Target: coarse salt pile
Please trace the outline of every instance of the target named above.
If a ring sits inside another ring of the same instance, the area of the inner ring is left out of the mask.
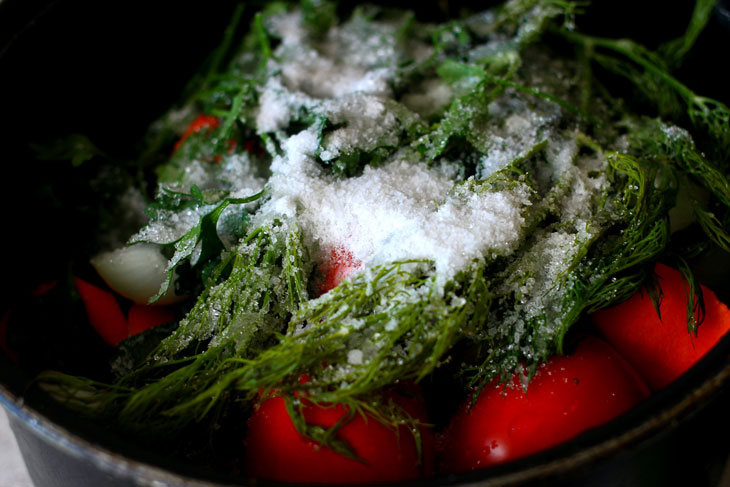
[[[455,166],[449,164],[433,167],[395,158],[379,168],[366,167],[361,176],[341,179],[326,176],[313,158],[319,142],[311,131],[304,131],[287,140],[284,154],[272,163],[272,199],[262,211],[264,215],[271,211],[297,220],[305,233],[322,248],[344,247],[366,266],[411,259],[428,259],[434,261],[439,277],[445,282],[475,259],[487,252],[506,253],[521,238],[522,209],[529,204],[529,190],[525,187],[509,191],[462,194],[458,191],[450,192],[454,185]]]
[[[506,191],[458,191],[462,161],[441,161],[430,166],[399,150],[376,167],[366,166],[360,175],[348,178],[335,177],[325,170],[327,164],[355,151],[372,151],[380,147],[398,147],[400,114],[393,107],[397,103],[390,87],[396,62],[403,57],[396,47],[393,24],[369,22],[333,28],[324,40],[314,42],[308,38],[297,12],[274,17],[268,27],[282,40],[269,63],[269,77],[261,89],[256,120],[259,133],[274,133],[281,141],[281,154],[273,159],[269,184],[270,198],[255,216],[263,222],[275,217],[295,218],[315,256],[323,256],[329,248],[345,248],[366,267],[400,260],[427,259],[434,262],[440,283],[445,283],[474,260],[486,255],[503,255],[513,250],[523,236],[524,212],[530,204],[530,189],[520,183]],[[499,102],[493,112],[506,111],[505,104],[513,110],[505,127],[491,135],[492,151],[486,155],[479,174],[482,178],[499,170],[545,133],[561,111],[552,107],[546,115],[532,115],[526,104]],[[436,78],[420,83],[417,93],[406,94],[402,100],[426,114],[425,100],[443,107],[451,96],[448,86]],[[283,130],[303,112],[314,113],[337,126],[325,133],[316,123],[299,132],[283,137]],[[414,41],[409,47],[417,59],[429,56],[430,47]],[[368,37],[358,30],[365,24],[372,31]]]

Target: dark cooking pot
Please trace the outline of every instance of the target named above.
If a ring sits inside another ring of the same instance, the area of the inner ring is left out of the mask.
[[[0,0],[0,109],[2,129],[2,190],[4,271],[0,313],[15,307],[37,282],[62,274],[68,255],[77,254],[94,230],[84,199],[85,178],[98,177],[93,168],[80,170],[71,181],[66,166],[38,160],[30,145],[70,133],[87,133],[100,147],[112,147],[124,154],[134,155],[132,143],[142,135],[145,127],[174,101],[189,76],[220,37],[220,31],[233,7],[232,2],[219,2],[215,9],[170,2],[124,2]],[[730,449],[730,337],[725,337],[696,367],[628,413],[565,444],[521,460],[473,474],[434,479],[422,485],[668,485],[708,486],[730,481],[730,471],[725,470]],[[39,395],[26,396],[26,388],[35,371],[32,366],[18,367],[0,351],[0,401],[4,405],[30,473],[37,487],[134,486],[205,486],[246,485],[236,477],[177,463],[158,451],[148,451],[94,425],[87,424]],[[691,10],[692,1],[667,12],[662,1],[646,2],[639,11],[629,1],[599,2],[584,25],[598,32],[637,36],[644,42],[679,34]],[[720,3],[694,54],[680,74],[699,92],[728,101],[723,89],[729,79],[721,75],[730,35],[730,16]],[[106,357],[91,352],[93,344],[64,341],[64,323],[47,323],[29,332],[28,340],[39,340],[39,363],[55,352],[67,358],[69,368],[100,365]],[[718,256],[699,270],[725,302],[730,302],[729,263],[726,256]],[[50,199],[37,194],[42,181],[53,181],[58,190]],[[43,206],[57,197],[63,200],[58,206]],[[647,33],[645,24],[656,28]]]

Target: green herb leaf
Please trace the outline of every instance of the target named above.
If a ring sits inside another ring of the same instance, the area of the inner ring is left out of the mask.
[[[247,198],[225,198],[212,210],[202,215],[197,224],[174,243],[175,252],[168,264],[167,277],[157,294],[150,299],[150,303],[153,303],[161,298],[168,290],[176,269],[185,260],[189,260],[192,266],[202,263],[206,263],[212,258],[220,254],[224,247],[218,235],[216,226],[222,212],[231,204],[245,204],[256,200],[262,197],[265,192],[262,191]],[[193,187],[190,194],[198,201],[203,201],[203,195],[197,187]]]

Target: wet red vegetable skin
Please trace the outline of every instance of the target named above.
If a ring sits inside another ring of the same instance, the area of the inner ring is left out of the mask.
[[[432,474],[434,442],[431,430],[425,427],[421,429],[424,462],[420,462],[413,434],[405,427],[399,427],[397,432],[370,417],[364,418],[358,414],[338,431],[338,437],[347,442],[361,461],[348,458],[299,434],[295,428],[287,412],[283,398],[275,396],[259,404],[249,420],[246,442],[246,472],[251,477],[288,483],[347,484],[374,484],[388,482],[403,482],[421,479]],[[331,428],[346,412],[344,406],[322,407],[306,404],[303,415],[308,423]],[[392,398],[415,418],[427,423],[425,404],[421,396],[393,393]]]
[[[324,260],[320,265],[320,270],[323,276],[322,280],[318,287],[319,294],[323,294],[329,291],[338,285],[361,266],[362,262],[354,257],[350,251],[343,247],[332,247]]]
[[[217,117],[209,115],[201,114],[194,119],[186,129],[184,133],[176,143],[174,147],[174,151],[177,151],[184,141],[193,134],[206,130],[211,130],[216,128],[221,124]]]
[[[634,367],[647,381],[653,389],[663,388],[682,374],[705,355],[730,329],[730,311],[727,306],[720,302],[712,291],[702,285],[706,313],[704,322],[699,326],[696,337],[688,332],[686,317],[686,283],[678,271],[662,264],[657,264],[655,268],[663,294],[660,319],[646,291],[639,293],[619,305],[594,313],[592,318],[602,334]]]
[[[115,346],[124,339],[156,326],[173,321],[175,315],[174,310],[169,307],[134,304],[130,307],[126,318],[115,294],[75,276],[74,281],[85,308],[89,322],[102,339],[110,345]]]
[[[173,152],[177,151],[183,143],[186,140],[192,135],[201,132],[213,130],[220,126],[220,119],[214,116],[205,114],[200,114],[190,123],[183,134],[174,145]],[[231,154],[235,152],[237,145],[235,138],[227,141],[228,147],[228,153]],[[250,153],[253,153],[255,149],[255,144],[253,140],[248,140],[243,148]],[[212,158],[212,162],[217,163],[223,159],[219,153]]]
[[[631,408],[649,395],[649,388],[625,360],[607,343],[595,337],[584,336],[573,353],[565,356],[556,356],[541,366],[529,384],[528,392],[524,394],[519,376],[514,375],[509,387],[501,386],[494,380],[484,388],[473,407],[469,410],[470,399],[464,402],[446,429],[439,447],[441,453],[440,468],[441,473],[459,473],[483,468],[520,458],[566,441],[591,428],[603,424]]]
[[[128,323],[114,294],[75,276],[74,281],[86,311],[89,322],[105,342],[112,346],[116,346],[119,342],[128,337]]]
[[[171,307],[135,304],[130,307],[128,314],[128,336],[135,335],[147,330],[165,323],[169,323],[173,321],[175,317],[175,312]]]

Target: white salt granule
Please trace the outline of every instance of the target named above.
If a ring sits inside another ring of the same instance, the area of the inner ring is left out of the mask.
[[[451,89],[446,83],[441,80],[436,78],[423,81],[411,91],[403,95],[400,101],[407,107],[420,115],[427,117],[437,112],[446,106],[451,100],[453,93]]]
[[[368,69],[373,69],[379,67],[395,65],[402,60],[402,53],[395,35],[401,24],[397,22],[372,22],[357,16],[344,24],[329,30],[326,41],[318,45],[320,51],[326,56],[331,58],[347,60],[347,62]]]
[[[218,162],[204,161],[192,161],[186,168],[181,182],[182,190],[195,185],[202,189],[221,189],[233,191],[237,195],[249,196],[260,191],[265,184],[266,180],[259,176],[248,152],[233,154],[224,154]],[[194,168],[191,173],[190,168]]]
[[[561,219],[566,222],[577,221],[584,221],[592,216],[596,195],[602,194],[609,184],[605,174],[606,160],[604,154],[598,154],[576,158],[575,163],[568,169],[573,177],[569,192],[560,204],[561,212]]]
[[[459,271],[467,267],[471,261],[480,257],[488,251],[500,253],[507,253],[520,238],[520,230],[524,222],[521,211],[529,202],[527,188],[523,188],[513,191],[472,193],[466,199],[456,198],[448,198],[434,211],[414,212],[413,218],[404,226],[393,231],[376,251],[372,260],[376,263],[385,263],[393,260],[426,258],[434,261],[439,275],[439,280],[448,281]]]
[[[256,125],[259,133],[273,132],[282,128],[288,124],[292,116],[293,109],[296,104],[296,99],[291,97],[288,92],[282,85],[279,77],[271,77],[266,83],[259,98],[259,103],[258,112],[256,116]]]
[[[546,158],[552,169],[552,174],[554,179],[558,179],[562,174],[569,170],[572,166],[578,151],[577,143],[573,137],[562,137],[556,136],[551,139],[549,145],[546,150]]]
[[[481,37],[486,37],[493,33],[495,22],[495,13],[492,9],[480,12],[464,19],[464,22],[470,30],[474,32]]]
[[[306,32],[301,23],[301,15],[297,12],[272,17],[268,22],[271,32],[282,40],[267,68],[272,73],[261,93],[259,100],[260,105],[256,119],[258,131],[262,133],[278,130],[288,123],[298,108],[304,106],[310,108],[317,105],[317,100],[330,100],[356,93],[362,93],[383,97],[392,97],[390,84],[395,71],[372,58],[373,52],[393,61],[393,46],[379,46],[373,51],[372,45],[369,53],[366,44],[373,42],[364,37],[353,39],[353,34],[345,27],[335,28],[330,31],[326,41],[315,46],[306,37]],[[390,44],[395,42],[391,37]]]
[[[287,139],[283,145],[284,153],[284,157],[275,157],[271,164],[272,177],[281,176],[286,176],[286,178],[296,178],[299,176],[304,179],[311,178],[317,178],[321,174],[321,170],[314,161],[313,157],[319,146],[319,140],[316,131],[312,129],[307,129]]]
[[[675,143],[679,141],[686,141],[691,143],[692,138],[687,130],[677,126],[661,122],[660,124],[662,132],[670,143]]]
[[[314,40],[309,38],[298,11],[274,16],[267,21],[267,27],[270,33],[281,40],[267,66],[270,76],[260,92],[256,123],[258,133],[274,132],[283,128],[304,109],[310,111],[320,112],[335,123],[345,122],[349,125],[356,125],[358,120],[376,120],[372,117],[342,116],[342,110],[347,110],[347,101],[339,102],[340,98],[356,94],[368,95],[385,99],[393,97],[391,86],[398,66],[403,61],[422,61],[432,54],[432,46],[414,38],[404,42],[397,40],[395,34],[400,26],[400,22],[371,22],[357,17],[342,26],[331,28],[324,40]],[[333,147],[334,154],[338,147]]]
[[[283,64],[281,68],[282,77],[286,86],[295,91],[300,91],[316,98],[335,98],[358,92],[386,96],[391,92],[388,83],[391,73],[387,70],[383,69],[368,71],[360,67],[336,62],[318,55],[315,51],[311,50],[297,54],[296,61]]]
[[[130,242],[147,242],[159,244],[168,244],[176,241],[200,221],[201,216],[211,211],[215,205],[205,205],[195,209],[191,209],[181,212],[177,212],[166,210],[159,211],[159,218],[151,222],[130,238]]]
[[[130,222],[139,222],[140,226],[146,219],[145,210],[147,203],[144,196],[141,191],[137,188],[130,186],[120,197],[119,206],[125,210],[123,220]]]
[[[322,141],[323,151],[319,156],[324,162],[338,157],[342,152],[348,153],[357,148],[366,151],[372,150],[379,146],[394,146],[398,144],[397,125],[397,120],[393,113],[388,110],[381,99],[370,95],[360,94],[354,94],[326,104],[325,109],[331,122],[345,125],[327,134]]]
[[[485,178],[504,167],[519,157],[523,156],[537,144],[545,140],[552,140],[557,137],[557,121],[561,115],[561,109],[556,105],[537,101],[535,105],[529,104],[508,91],[506,95],[492,102],[488,107],[490,119],[481,130],[483,134],[482,140],[477,144],[487,153],[480,159],[476,177]]]
[[[362,365],[363,361],[363,351],[358,349],[348,350],[347,359],[349,364],[356,365]]]

